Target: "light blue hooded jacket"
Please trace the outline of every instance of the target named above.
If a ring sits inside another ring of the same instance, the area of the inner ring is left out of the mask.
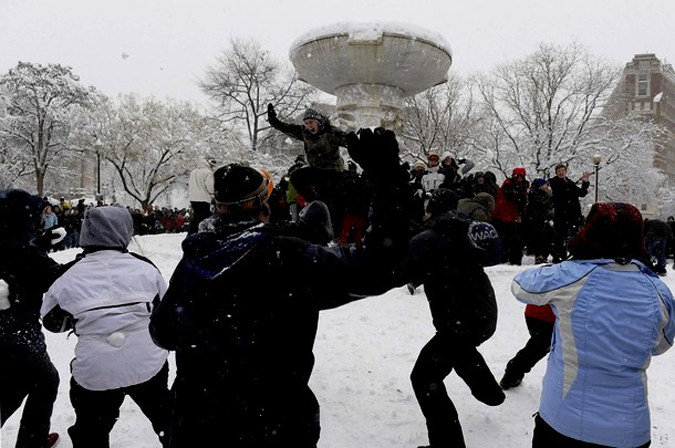
[[[543,382],[539,414],[550,426],[563,435],[590,443],[621,448],[637,447],[650,441],[650,418],[647,394],[647,380],[646,371],[652,356],[663,353],[671,347],[675,333],[675,304],[670,290],[652,271],[639,261],[633,260],[624,265],[609,259],[572,260],[551,266],[529,269],[516,275],[512,284],[512,292],[519,301],[537,305],[551,304],[557,317],[547,369]]]

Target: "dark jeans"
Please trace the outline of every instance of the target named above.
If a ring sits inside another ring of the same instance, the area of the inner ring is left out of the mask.
[[[22,404],[23,400],[27,397],[23,410],[16,444],[16,448],[44,448],[48,437],[53,406],[57,396],[59,383],[59,375],[46,352],[40,352],[22,353],[16,350],[6,354],[3,347],[3,352],[0,357],[0,426],[4,424]]]
[[[551,323],[527,316],[524,316],[530,337],[526,344],[508,363],[506,369],[507,374],[522,377],[532,369],[550,350],[551,340],[554,328],[554,323]]]
[[[666,272],[667,257],[666,256],[666,238],[653,238],[655,239],[646,240],[646,250],[650,257],[656,258],[657,262],[655,268],[657,273]]]
[[[518,222],[509,222],[509,223],[494,219],[492,223],[499,236],[502,241],[503,251],[502,258],[502,262],[508,262],[514,265],[521,265],[523,256],[524,242],[522,232],[522,225]]]
[[[537,413],[535,419],[535,426],[533,434],[532,448],[611,448],[604,445],[599,445],[585,442],[562,435],[545,422]],[[651,442],[648,442],[636,448],[645,448],[649,447]]]
[[[451,372],[453,368],[469,387],[473,395],[482,402],[491,405],[500,405],[504,398],[503,392],[486,364],[485,360],[475,347],[455,338],[437,333],[422,349],[411,374],[411,381],[418,402],[426,420],[430,446],[461,448],[466,446],[456,408],[448,395],[443,381]]]
[[[149,380],[141,384],[115,389],[99,391],[88,390],[80,385],[71,377],[70,399],[76,415],[75,424],[68,429],[74,448],[106,448],[110,447],[109,434],[120,415],[119,410],[126,396],[130,396],[149,420],[162,442],[167,429],[169,414],[168,363],[165,363],[161,370]]]
[[[570,238],[575,235],[581,228],[583,224],[583,220],[579,219],[569,219],[565,216],[561,217],[554,217],[554,237],[552,254],[555,261],[563,261],[567,259],[568,255],[567,248],[567,244]]]
[[[191,207],[193,212],[190,218],[190,222],[188,230],[188,234],[197,233],[198,229],[199,223],[205,219],[211,216],[211,207],[210,203],[204,202],[191,202]]]

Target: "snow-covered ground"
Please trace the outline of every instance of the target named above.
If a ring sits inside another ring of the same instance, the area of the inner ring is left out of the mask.
[[[424,420],[413,395],[408,376],[420,349],[434,333],[426,300],[421,288],[416,295],[410,295],[404,287],[378,297],[373,297],[322,313],[315,349],[316,363],[311,384],[321,404],[322,437],[318,445],[322,448],[372,448],[413,447],[427,443]],[[491,408],[476,401],[462,381],[453,372],[446,381],[448,391],[458,409],[468,447],[489,447],[520,448],[530,446],[533,423],[532,415],[537,411],[541,380],[546,364],[542,360],[519,387],[507,392],[507,400],[501,407]],[[510,295],[510,280],[524,267],[498,266],[487,269],[499,302],[499,321],[496,334],[479,348],[497,378],[501,377],[506,362],[522,347],[528,337],[523,316],[524,307]],[[675,391],[671,386],[675,363],[675,349],[654,359],[649,370],[650,402],[652,413],[652,447],[675,447]],[[60,433],[62,438],[59,448],[68,448],[72,446],[66,431],[75,419],[68,397],[69,369],[76,337],[46,333],[49,352],[62,378],[52,420],[52,430]],[[131,400],[125,400],[120,418],[111,435],[111,448],[161,447],[149,423]],[[180,257],[180,244],[185,234],[136,237],[131,249],[148,257],[160,268],[168,281]],[[21,409],[2,428],[0,447],[14,447]],[[65,262],[73,258],[79,250],[69,250],[53,254],[56,261]],[[668,276],[663,279],[675,291],[675,275],[669,263]],[[267,285],[259,284],[262,294]],[[223,431],[227,431],[227,422],[223,422]]]

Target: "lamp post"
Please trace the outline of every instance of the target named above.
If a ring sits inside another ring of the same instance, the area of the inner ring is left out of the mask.
[[[101,162],[100,158],[101,158],[100,154],[103,147],[103,144],[99,137],[97,138],[94,144],[94,148],[96,152],[97,160],[97,183],[96,200],[99,201],[101,194]]]
[[[595,177],[595,203],[599,202],[598,201],[598,194],[599,176],[598,174],[599,170],[599,166],[601,162],[602,158],[600,154],[595,154],[592,158],[593,163],[595,172],[594,171]]]

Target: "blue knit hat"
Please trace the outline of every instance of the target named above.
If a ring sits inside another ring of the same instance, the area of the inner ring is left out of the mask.
[[[531,185],[533,189],[534,188],[539,188],[543,186],[548,184],[548,182],[546,179],[542,178],[537,178],[533,180]]]

